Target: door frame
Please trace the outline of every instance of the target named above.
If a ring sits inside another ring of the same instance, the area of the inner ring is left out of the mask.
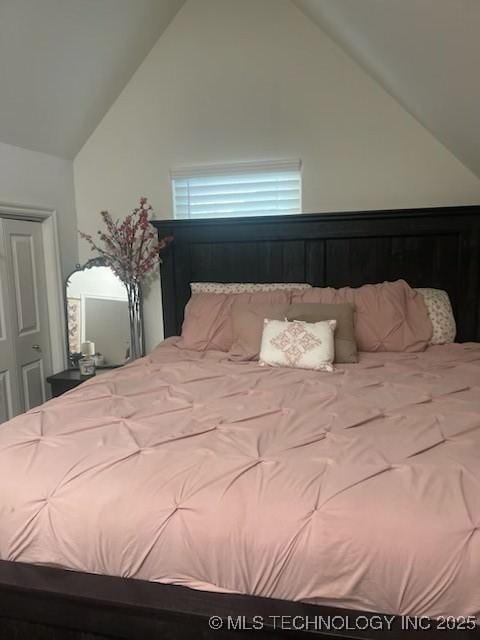
[[[63,297],[63,282],[60,258],[60,248],[56,210],[41,207],[0,202],[0,217],[41,223],[44,252],[45,271],[47,290],[47,304],[49,316],[49,328],[51,351],[52,373],[64,370],[67,364],[67,356],[64,338],[66,334],[64,302]]]

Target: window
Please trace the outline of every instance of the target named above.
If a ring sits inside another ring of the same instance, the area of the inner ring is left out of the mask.
[[[171,171],[174,209],[174,217],[178,219],[219,218],[301,213],[301,182],[300,161],[292,161],[261,162],[255,163],[242,163],[227,165],[203,166],[178,169]]]

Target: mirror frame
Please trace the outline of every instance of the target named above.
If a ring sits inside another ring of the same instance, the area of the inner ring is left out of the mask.
[[[70,278],[76,273],[95,267],[100,267],[109,266],[107,260],[100,256],[98,257],[92,258],[83,264],[77,263],[74,270],[69,273],[64,283],[64,306],[65,328],[66,351],[67,355],[68,369],[74,369],[76,368],[72,362],[69,347],[68,324],[68,295],[67,297],[68,286],[70,282]],[[113,368],[122,365],[113,365],[108,368]]]

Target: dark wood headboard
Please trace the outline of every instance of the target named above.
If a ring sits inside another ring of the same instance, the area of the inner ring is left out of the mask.
[[[432,287],[444,289],[449,293],[457,320],[459,341],[480,340],[480,206],[296,215],[234,219],[178,220],[153,221],[160,237],[173,234],[174,241],[162,256],[161,277],[165,337],[180,334],[185,304],[191,295],[189,283],[193,281],[237,282],[306,282],[316,286],[354,286],[402,278],[415,287]]]

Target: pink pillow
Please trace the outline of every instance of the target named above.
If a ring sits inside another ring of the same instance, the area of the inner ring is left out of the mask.
[[[345,287],[340,289],[326,288],[316,288],[292,293],[292,303],[342,303],[349,302],[355,304],[355,333],[359,350],[370,352],[379,351],[400,352],[404,351],[409,352],[423,351],[427,346],[432,334],[432,326],[423,298],[403,280],[353,288]]]
[[[233,343],[232,308],[234,304],[275,305],[290,304],[292,291],[276,291],[234,294],[215,294],[209,293],[193,294],[186,306],[181,339],[176,345],[181,348],[203,351],[210,350],[229,351]]]

